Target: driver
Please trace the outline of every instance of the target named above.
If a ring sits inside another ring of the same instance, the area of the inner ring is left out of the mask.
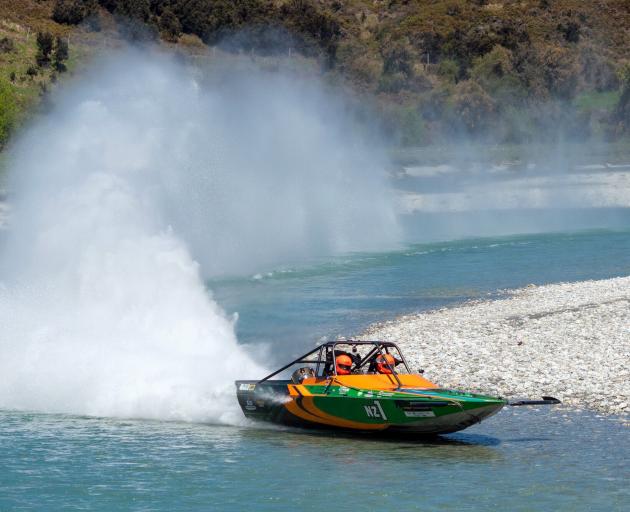
[[[352,360],[350,356],[343,354],[336,357],[335,361],[336,371],[337,375],[351,375]]]
[[[379,354],[376,358],[375,363],[376,361],[376,369],[378,373],[385,374],[392,374],[395,366],[396,362],[395,358],[390,354],[386,353],[387,354]]]

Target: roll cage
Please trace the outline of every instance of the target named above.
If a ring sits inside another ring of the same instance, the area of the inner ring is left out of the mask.
[[[258,381],[258,385],[268,380],[295,365],[302,364],[315,365],[314,373],[316,377],[324,378],[337,376],[335,360],[338,355],[344,354],[350,356],[353,361],[353,372],[360,373],[367,367],[367,371],[372,371],[375,365],[375,360],[378,355],[390,354],[395,351],[401,357],[397,358],[394,354],[395,364],[391,365],[387,364],[399,386],[402,386],[395,367],[399,364],[403,364],[407,373],[412,373],[400,349],[396,343],[384,341],[340,340],[327,342],[320,345]],[[362,356],[358,353],[358,347],[368,347],[367,353]],[[350,347],[351,352],[340,349],[343,347]]]

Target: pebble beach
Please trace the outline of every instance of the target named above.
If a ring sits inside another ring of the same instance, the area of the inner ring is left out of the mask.
[[[426,377],[441,386],[493,394],[511,398],[550,395],[559,398],[565,405],[619,415],[627,422],[630,410],[630,276],[604,280],[554,284],[503,291],[496,300],[470,302],[454,307],[404,316],[391,321],[373,325],[362,335],[369,338],[396,341],[413,369],[424,368]]]

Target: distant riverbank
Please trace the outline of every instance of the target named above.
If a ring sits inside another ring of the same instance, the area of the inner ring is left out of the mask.
[[[424,368],[428,378],[442,386],[481,391],[509,397],[552,395],[562,400],[564,404],[627,416],[630,410],[630,276],[605,280],[535,286],[505,292],[505,298],[491,301],[473,301],[456,307],[400,317],[396,320],[374,325],[364,333],[365,337],[398,341],[412,368]]]

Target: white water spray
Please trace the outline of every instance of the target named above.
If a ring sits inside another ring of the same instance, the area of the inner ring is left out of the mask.
[[[59,98],[55,109],[26,133],[15,149],[10,170],[12,213],[0,256],[0,407],[104,415],[230,422],[241,416],[234,398],[233,379],[261,377],[263,370],[238,347],[233,322],[210,297],[203,283],[203,276],[254,271],[271,264],[351,249],[362,250],[391,245],[399,237],[391,201],[379,172],[379,156],[358,148],[335,103],[317,88],[254,72],[240,78],[224,74],[209,84],[184,66],[148,52],[133,52],[110,60]]]

